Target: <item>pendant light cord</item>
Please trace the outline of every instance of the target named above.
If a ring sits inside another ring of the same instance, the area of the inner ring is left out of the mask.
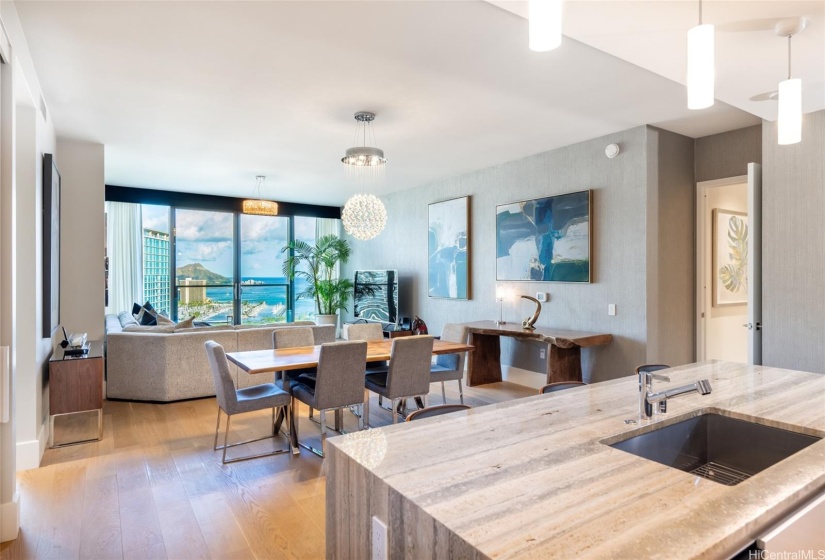
[[[794,35],[790,34],[788,36],[788,79],[791,79],[791,40],[793,36]]]
[[[702,2],[702,0],[699,0],[699,25],[702,25],[703,21]]]

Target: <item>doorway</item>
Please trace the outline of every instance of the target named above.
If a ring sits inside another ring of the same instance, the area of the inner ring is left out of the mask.
[[[758,258],[759,228],[754,219],[760,219],[759,208],[753,208],[753,187],[748,175],[697,183],[697,360],[715,359],[741,363],[754,363],[752,348],[752,329],[747,328],[758,294],[754,297],[759,281],[754,282],[750,275],[760,272],[752,268],[751,257]]]

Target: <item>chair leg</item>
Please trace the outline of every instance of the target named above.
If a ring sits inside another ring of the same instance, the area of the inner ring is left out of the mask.
[[[272,407],[272,434],[273,436],[277,434],[276,423],[276,407]]]
[[[464,397],[463,393],[462,380],[458,379],[459,390],[460,402],[463,406],[464,402]]]
[[[397,424],[398,420],[398,412],[397,407],[398,403],[398,399],[392,399],[392,420],[393,424]]]
[[[274,428],[273,435],[277,434],[281,429],[286,418],[286,413],[288,406],[280,407],[279,408],[277,415],[274,421]],[[286,423],[288,432],[289,421],[287,419]]]
[[[222,463],[226,465],[226,456],[228,439],[229,427],[230,429],[231,416],[227,414],[227,421],[225,434],[224,439],[222,458]]]
[[[282,407],[280,412],[286,419],[287,426],[292,426],[292,421],[291,402],[290,405],[286,405]],[[292,436],[291,430],[287,435],[287,438],[289,442],[289,450],[290,454],[294,454],[299,453],[296,446],[293,445]]]
[[[369,428],[369,404],[370,394],[369,390],[365,389],[364,392],[364,400],[362,412],[362,416],[361,420],[363,424],[363,428]]]
[[[297,400],[293,397],[290,404],[290,439],[293,446],[293,454],[300,454],[298,436],[298,420],[296,412],[297,412]]]
[[[442,398],[442,404],[448,404],[446,403],[446,399],[445,382],[444,381],[441,382]]]
[[[326,424],[326,410],[321,410],[319,414],[320,416],[321,445],[321,454],[322,458],[325,450],[325,444],[327,435]]]
[[[361,414],[358,415],[358,427],[359,431],[365,430],[364,429],[364,418],[363,409],[364,405],[362,403],[360,406],[361,410]]]
[[[341,433],[343,428],[343,409],[337,409],[334,411],[335,431]]]
[[[218,438],[220,422],[221,410],[218,406],[217,422],[215,434],[214,443],[213,449],[216,450],[218,449]]]

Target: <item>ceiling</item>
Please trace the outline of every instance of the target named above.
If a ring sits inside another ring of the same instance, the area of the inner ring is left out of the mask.
[[[239,196],[253,195],[255,174],[268,176],[264,195],[277,200],[339,205],[355,192],[389,193],[648,123],[695,137],[755,124],[760,119],[720,101],[704,112],[687,111],[685,88],[672,76],[659,74],[585,44],[599,40],[618,50],[621,42],[656,33],[657,26],[682,33],[690,23],[650,20],[647,30],[608,1],[610,18],[619,18],[632,36],[624,39],[605,32],[610,24],[597,9],[588,17],[603,33],[565,42],[553,53],[533,53],[526,48],[527,21],[487,2],[319,1],[269,2],[20,1],[15,2],[58,135],[106,144],[106,183],[128,186]],[[385,172],[374,181],[347,174],[339,159],[354,142],[354,111],[374,110],[377,142],[389,159]],[[675,44],[664,62],[684,58]],[[658,51],[652,42],[635,50]],[[758,87],[760,92],[773,83],[772,77]]]

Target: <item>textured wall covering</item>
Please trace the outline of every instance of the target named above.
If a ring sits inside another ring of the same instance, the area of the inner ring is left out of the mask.
[[[693,362],[695,358],[695,213],[694,142],[691,138],[650,127],[648,133],[647,276],[647,363],[662,363],[677,365]]]
[[[825,145],[825,110],[803,115],[802,143],[786,146],[777,145],[776,123],[763,122],[763,363],[767,365],[825,373],[825,253]]]
[[[695,182],[747,175],[747,163],[762,163],[762,125],[757,125],[749,127],[695,139]]]
[[[649,249],[646,240],[648,135],[652,129],[640,127],[396,193],[384,198],[390,219],[386,230],[376,239],[364,242],[351,239],[355,255],[343,272],[350,277],[356,269],[396,268],[407,283],[408,297],[401,300],[402,313],[420,315],[435,334],[447,323],[497,318],[498,308],[495,299],[495,206],[504,203],[588,189],[593,189],[593,284],[514,282],[506,284],[518,294],[550,293],[550,301],[544,305],[538,326],[613,333],[615,339],[610,345],[584,353],[585,379],[602,380],[631,374],[635,366],[645,361],[647,331],[646,260]],[[427,254],[427,204],[466,195],[470,195],[471,283],[472,301],[450,301],[426,297]],[[529,314],[533,305],[523,299],[507,303],[504,319],[517,322]],[[605,158],[604,147],[613,142],[620,144],[622,153],[613,160]],[[608,302],[617,304],[618,316],[607,316]],[[506,360],[515,344],[506,343],[503,350]],[[682,181],[683,170],[679,166],[678,181]]]

